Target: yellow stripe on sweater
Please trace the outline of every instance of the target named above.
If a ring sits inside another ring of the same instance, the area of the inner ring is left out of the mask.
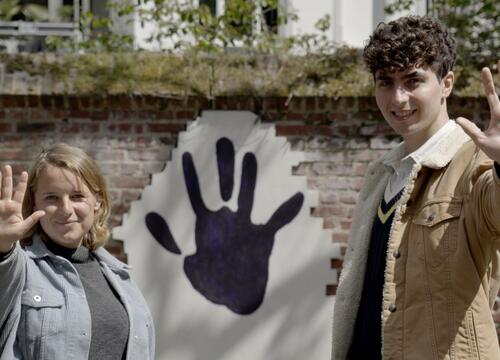
[[[396,209],[397,205],[398,205],[399,201],[396,201],[386,213],[384,213],[381,207],[381,205],[379,205],[378,210],[378,217],[382,224],[385,224],[388,219]]]

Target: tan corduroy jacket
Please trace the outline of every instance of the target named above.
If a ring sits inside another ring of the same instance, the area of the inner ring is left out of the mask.
[[[492,167],[492,161],[483,154],[458,126],[440,144],[440,150],[414,167],[396,211],[389,238],[383,294],[382,325],[382,351],[384,360],[421,360],[442,359],[449,360],[500,359],[500,352],[491,310],[499,289],[500,277],[499,261],[500,233],[500,180]],[[370,165],[354,215],[351,235],[335,302],[332,359],[337,360],[347,359],[363,285],[373,217],[382,198],[390,173],[382,163],[384,158]]]

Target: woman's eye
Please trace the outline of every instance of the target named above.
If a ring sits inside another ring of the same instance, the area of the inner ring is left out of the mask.
[[[74,194],[73,196],[72,194],[72,199],[79,200],[84,198],[84,195],[82,194]]]
[[[57,197],[54,195],[48,195],[50,196],[46,196],[45,199],[46,200],[50,201],[57,200]]]

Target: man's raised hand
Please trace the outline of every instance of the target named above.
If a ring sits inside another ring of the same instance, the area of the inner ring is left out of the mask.
[[[490,111],[490,123],[488,129],[483,132],[472,122],[462,117],[457,118],[457,122],[485,154],[493,160],[500,164],[500,101],[495,88],[493,77],[489,68],[483,68],[481,73],[485,95],[487,99]],[[497,69],[500,76],[500,61],[497,62]]]

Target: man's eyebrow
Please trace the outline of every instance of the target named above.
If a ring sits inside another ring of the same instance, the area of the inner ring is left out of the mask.
[[[403,79],[405,79],[418,77],[422,76],[420,75],[422,74],[417,71],[415,70],[403,76]]]

